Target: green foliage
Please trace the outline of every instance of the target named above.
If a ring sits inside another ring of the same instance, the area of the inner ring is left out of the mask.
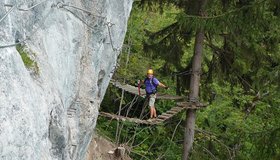
[[[280,159],[280,127],[279,123],[280,111],[280,86],[280,54],[280,26],[280,4],[277,0],[229,1],[209,1],[205,7],[206,14],[202,18],[196,11],[199,1],[190,1],[180,0],[176,1],[166,0],[156,0],[152,1],[142,0],[144,4],[144,10],[138,6],[139,2],[135,3],[129,23],[126,44],[131,48],[123,51],[120,60],[120,67],[114,76],[121,79],[126,78],[127,83],[134,84],[137,79],[143,79],[147,68],[151,67],[155,69],[156,75],[160,80],[172,88],[168,91],[159,91],[171,94],[187,94],[189,85],[190,74],[173,76],[175,72],[187,71],[191,69],[194,41],[194,36],[197,30],[202,28],[206,34],[204,43],[203,58],[200,92],[200,100],[211,103],[206,109],[197,111],[196,130],[194,146],[190,159],[196,160],[201,159]],[[160,158],[170,160],[181,159],[185,114],[181,113],[163,125],[151,127],[122,122],[123,126],[120,142],[133,146],[131,156],[135,159],[155,159]],[[102,110],[117,113],[120,95],[120,90],[109,88],[102,105]],[[114,139],[117,122],[100,119],[98,126],[107,135]],[[166,101],[157,101],[157,110],[160,114],[173,106],[176,102]],[[139,117],[144,100],[138,99],[138,103],[132,109],[129,117]],[[123,108],[133,99],[133,95],[125,94]],[[129,62],[126,67],[126,61],[129,52]],[[129,140],[133,137],[134,141]]]
[[[273,139],[278,136],[279,132],[277,128],[279,128],[279,124],[274,123],[278,121],[279,107],[276,107],[279,102],[275,101],[274,102],[275,107],[269,107],[267,103],[268,97],[264,97],[262,101],[258,103],[254,111],[246,115],[247,106],[253,105],[250,103],[254,97],[245,94],[242,88],[238,87],[233,88],[228,84],[224,84],[223,88],[214,83],[212,87],[216,93],[216,98],[213,104],[199,114],[197,118],[197,126],[203,126],[204,129],[212,132],[210,134],[202,135],[202,137],[212,136],[212,138],[208,140],[196,138],[197,150],[203,149],[203,144],[206,146],[210,145],[212,147],[208,147],[212,154],[222,159],[230,159],[234,153],[236,155],[236,159],[275,159],[279,154],[279,143]],[[194,153],[194,156],[202,156],[198,153]],[[270,136],[272,130],[276,135]],[[266,147],[269,151],[264,151]],[[237,149],[236,153],[232,152]],[[274,155],[270,153],[274,151]],[[227,147],[229,151],[226,150]]]
[[[35,54],[33,53],[28,53],[26,47],[24,45],[18,44],[17,46],[16,44],[16,49],[20,55],[24,64],[26,68],[31,70],[35,72],[34,73],[38,75],[39,73],[39,68],[37,62],[30,58],[30,55],[35,56]]]

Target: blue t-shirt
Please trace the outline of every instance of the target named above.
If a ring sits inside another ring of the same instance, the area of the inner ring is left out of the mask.
[[[146,87],[145,89],[147,94],[152,94],[155,89],[156,91],[158,84],[159,86],[160,81],[159,83],[159,80],[154,77],[152,78],[146,78],[144,82],[144,83]]]

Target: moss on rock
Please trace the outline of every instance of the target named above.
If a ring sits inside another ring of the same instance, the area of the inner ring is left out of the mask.
[[[33,60],[30,56],[35,56],[35,53],[31,52],[29,53],[25,46],[21,44],[17,44],[19,45],[16,45],[16,49],[19,53],[26,68],[32,71],[36,74],[38,75],[39,73],[39,68],[37,62]]]

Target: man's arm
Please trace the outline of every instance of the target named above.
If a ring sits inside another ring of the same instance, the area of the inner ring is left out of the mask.
[[[158,86],[159,84],[159,86],[165,88],[169,88],[167,86],[160,82],[159,82]]]
[[[159,79],[154,78],[153,81],[153,83],[157,85],[158,86],[162,87],[166,89],[167,89],[169,88],[158,80]]]

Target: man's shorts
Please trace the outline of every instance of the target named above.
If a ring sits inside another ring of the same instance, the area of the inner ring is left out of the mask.
[[[151,94],[149,97],[149,106],[151,107],[155,107],[156,94]]]

